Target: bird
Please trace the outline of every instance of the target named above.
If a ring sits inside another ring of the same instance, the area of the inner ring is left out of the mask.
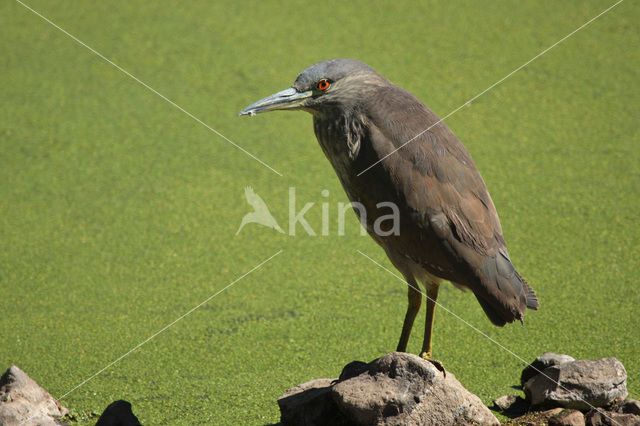
[[[465,146],[445,123],[413,94],[391,82],[365,63],[352,59],[331,59],[313,64],[302,71],[291,87],[253,103],[238,114],[251,116],[274,110],[301,110],[312,114],[315,135],[323,152],[333,167],[349,199],[365,207],[366,218],[360,209],[353,209],[363,222],[369,234],[384,250],[391,263],[403,276],[408,286],[408,305],[396,351],[406,352],[411,331],[422,302],[418,281],[426,288],[426,312],[424,337],[420,357],[434,362],[432,344],[434,315],[441,282],[448,281],[458,288],[472,292],[490,321],[498,327],[522,319],[528,309],[537,310],[539,302],[533,289],[514,267],[509,256],[498,215],[485,183]],[[395,204],[399,216],[397,233],[374,228],[382,213],[376,206],[383,202]]]
[[[276,230],[281,233],[285,233],[280,227],[275,219],[270,212],[266,204],[260,196],[254,191],[252,187],[245,187],[245,197],[249,205],[253,207],[254,211],[246,214],[242,219],[241,224],[236,233],[237,236],[244,226],[249,223],[257,223]]]

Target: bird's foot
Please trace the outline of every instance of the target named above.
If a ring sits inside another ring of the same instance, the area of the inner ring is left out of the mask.
[[[446,377],[446,371],[441,361],[431,358],[431,354],[426,352],[421,352],[420,357],[434,365],[437,369],[443,373],[443,377],[447,378]]]

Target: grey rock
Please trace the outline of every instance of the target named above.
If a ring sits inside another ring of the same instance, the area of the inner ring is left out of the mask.
[[[117,400],[110,404],[104,411],[98,420],[95,426],[141,426],[141,424],[136,416],[133,414],[131,405],[129,402],[122,400]]]
[[[281,413],[281,422],[284,426],[293,425],[342,425],[347,426],[351,424],[339,411],[330,393],[331,384],[336,380],[323,378],[306,382],[288,390],[278,399],[278,403]]]
[[[549,419],[548,424],[550,426],[585,426],[585,418],[582,412],[577,410],[565,409],[560,412]]]
[[[605,407],[622,400],[627,396],[626,383],[627,375],[623,365],[615,358],[603,358],[596,360],[580,360],[552,366],[547,368],[540,374],[528,380],[524,386],[524,391],[528,401],[534,406],[557,406],[587,411],[594,407]]]
[[[282,425],[337,425],[341,426],[362,425],[432,425],[467,424],[499,425],[498,421],[488,408],[484,406],[479,398],[468,391],[457,381],[451,372],[446,372],[446,377],[431,363],[413,354],[395,352],[368,363],[356,361],[345,366],[339,379],[319,379],[307,382],[288,390],[278,400],[281,412]]]
[[[502,414],[510,418],[513,418],[521,416],[526,413],[529,409],[529,405],[524,399],[519,396],[511,395],[505,395],[493,401],[496,410],[501,411]]]
[[[524,385],[528,380],[537,375],[545,369],[555,365],[559,365],[576,360],[572,357],[564,354],[559,354],[551,352],[546,352],[536,358],[534,361],[524,368],[521,374],[521,385]]]
[[[359,425],[379,425],[468,424],[499,425],[498,421],[478,397],[472,394],[461,385],[451,372],[447,372],[446,377],[431,363],[413,354],[394,352],[372,362],[360,374],[338,382],[331,387],[331,393],[340,411],[350,420]]]
[[[33,380],[17,366],[11,366],[0,378],[0,425],[7,425],[20,424],[26,426],[47,426],[60,425],[60,421],[69,411]]]
[[[506,410],[516,401],[517,397],[516,395],[504,395],[494,400],[493,401],[494,405],[501,411],[505,411]]]
[[[585,414],[586,424],[590,426],[636,426],[640,425],[640,416],[632,414],[627,414],[608,411],[605,411],[601,409],[594,409]]]

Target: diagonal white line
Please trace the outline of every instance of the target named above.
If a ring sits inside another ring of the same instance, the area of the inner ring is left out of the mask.
[[[132,74],[106,57],[96,50],[65,30],[35,10],[24,3],[20,0],[15,0],[20,4],[45,21],[102,59],[107,62],[126,75],[167,102],[191,118],[217,135],[238,149],[278,175],[283,176],[282,174],[267,164],[256,156],[228,138],[218,131],[206,123],[201,120],[191,113]]]
[[[455,109],[404,143],[399,147],[395,149],[360,172],[357,176],[360,176],[381,162],[401,149],[432,128],[475,100],[501,83],[555,47],[587,26],[591,23],[623,2],[625,0],[620,0],[609,7],[550,46],[542,51],[532,58],[502,78],[471,98]]]
[[[369,260],[376,265],[416,291],[420,293],[428,299],[436,304],[440,308],[444,310],[487,339],[501,348],[526,365],[530,365],[530,363],[482,331],[464,319],[430,297],[418,288],[410,284],[404,279],[375,260],[361,251],[357,250],[358,253]],[[547,375],[540,370],[532,366],[533,369],[566,391],[569,391],[557,381]],[[583,399],[581,400],[593,409],[597,408]],[[609,417],[613,423],[618,424],[609,416],[603,413],[605,416]]]
[[[157,336],[162,333],[218,295],[244,278],[261,267],[268,262],[283,252],[282,248],[281,250],[264,260],[217,292],[212,295],[179,317],[156,332],[110,363],[90,376],[58,398],[59,400],[64,398],[115,364]]]

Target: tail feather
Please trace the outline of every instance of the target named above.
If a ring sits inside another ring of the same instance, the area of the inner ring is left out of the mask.
[[[536,294],[529,284],[520,275],[510,261],[507,255],[501,252],[494,258],[485,258],[479,277],[482,285],[475,294],[484,311],[493,324],[501,326],[516,320],[523,320],[527,308],[535,310],[540,306]]]
[[[533,310],[537,310],[540,305],[537,296],[534,291],[528,283],[518,273],[518,277],[521,281],[523,285],[525,291],[526,299],[526,307]]]

